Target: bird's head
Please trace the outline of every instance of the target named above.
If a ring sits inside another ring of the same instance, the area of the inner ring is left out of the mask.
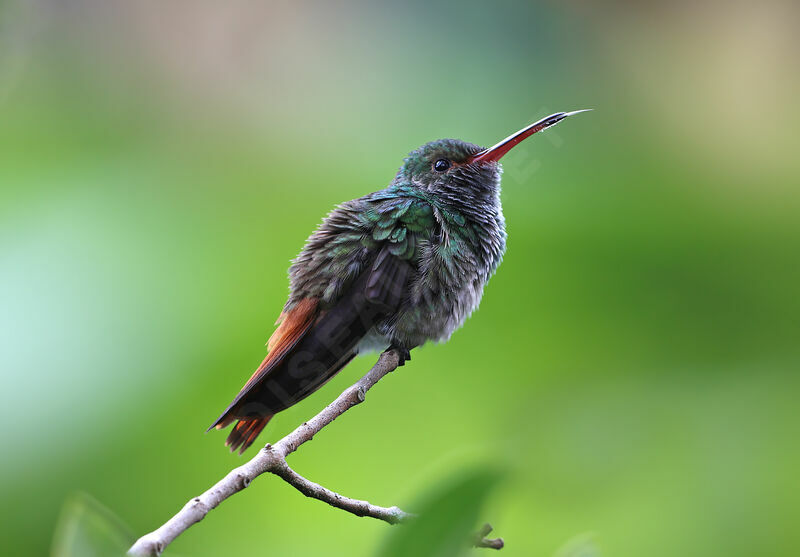
[[[487,192],[496,192],[499,186],[501,169],[499,160],[516,145],[531,135],[554,125],[569,116],[585,110],[570,112],[559,112],[535,122],[487,149],[457,139],[443,139],[430,142],[411,152],[406,158],[395,179],[396,184],[410,185],[433,194],[447,194],[452,195]]]

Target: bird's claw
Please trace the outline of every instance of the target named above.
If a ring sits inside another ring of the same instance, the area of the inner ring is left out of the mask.
[[[395,346],[391,346],[389,350],[393,350],[397,352],[399,360],[398,363],[398,367],[404,366],[405,362],[411,360],[410,350],[408,349]]]

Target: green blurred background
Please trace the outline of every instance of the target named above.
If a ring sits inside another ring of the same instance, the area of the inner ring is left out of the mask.
[[[258,364],[287,292],[286,268],[310,232],[335,204],[385,186],[408,151],[429,140],[453,136],[487,146],[550,111],[595,108],[519,146],[505,159],[504,200],[510,238],[505,261],[488,287],[481,308],[446,345],[418,348],[411,363],[380,383],[367,400],[289,459],[298,472],[346,495],[412,508],[418,497],[462,470],[490,463],[511,471],[480,513],[508,543],[502,555],[715,556],[787,555],[798,551],[800,299],[798,4],[794,3],[462,2],[380,3],[48,0],[0,2],[0,310],[2,546],[6,555],[48,555],[61,506],[74,491],[89,493],[140,535],[156,527],[242,460],[223,449],[224,434],[202,434]],[[168,555],[369,555],[381,546],[391,527],[308,500],[276,478],[261,478],[175,542]],[[275,440],[315,412],[369,368],[374,358],[363,356],[317,393],[275,419],[261,441]]]

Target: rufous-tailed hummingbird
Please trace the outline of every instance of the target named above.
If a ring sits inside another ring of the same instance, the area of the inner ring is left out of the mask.
[[[498,267],[505,250],[507,236],[500,198],[501,158],[519,142],[581,111],[556,113],[532,124],[487,149],[452,138],[429,142],[408,155],[393,181],[384,189],[341,204],[327,216],[289,268],[290,294],[268,344],[268,355],[221,416],[209,428],[221,429],[238,420],[225,442],[231,451],[248,449],[273,415],[294,405],[321,387],[360,352],[393,348],[401,353],[401,363],[410,358],[410,350],[428,341],[445,342],[478,306],[486,283]]]

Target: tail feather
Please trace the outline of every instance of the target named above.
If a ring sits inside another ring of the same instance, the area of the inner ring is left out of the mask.
[[[239,420],[230,433],[226,441],[225,445],[229,447],[231,452],[238,450],[241,455],[254,441],[272,417],[272,415],[267,416]]]

